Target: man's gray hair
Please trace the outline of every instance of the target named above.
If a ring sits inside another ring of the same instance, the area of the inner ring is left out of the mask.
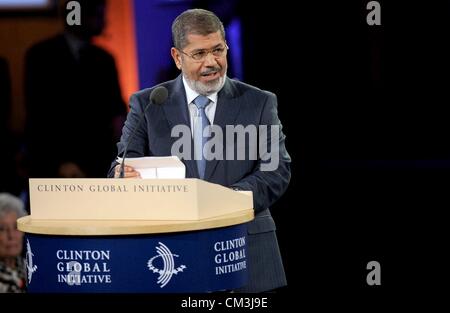
[[[174,47],[181,50],[188,44],[187,37],[189,34],[193,34],[205,36],[215,32],[220,31],[221,36],[225,41],[225,32],[223,24],[217,16],[213,12],[202,9],[190,9],[182,13],[176,18],[172,24],[172,36]]]
[[[27,215],[27,213],[24,208],[24,204],[22,200],[19,198],[11,194],[7,193],[0,193],[0,218],[1,218],[8,213],[12,212],[16,214],[18,218]]]

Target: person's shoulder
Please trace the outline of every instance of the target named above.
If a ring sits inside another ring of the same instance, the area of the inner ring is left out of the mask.
[[[134,97],[142,101],[148,101],[151,93],[155,88],[160,87],[165,87],[168,91],[169,95],[170,95],[174,88],[175,83],[177,79],[167,81],[159,84],[152,87],[142,89],[134,93],[133,93],[131,97]]]
[[[144,99],[148,100],[150,95],[151,91],[153,88],[144,88],[132,94],[130,98],[133,99],[137,99],[140,101],[144,100]]]
[[[261,98],[270,97],[276,97],[274,93],[270,91],[264,90],[260,88],[241,81],[237,79],[233,79],[229,78],[228,80],[232,90],[239,95],[242,95],[254,97],[263,97]]]
[[[99,60],[104,60],[114,62],[114,56],[108,51],[102,47],[95,44],[90,44],[90,48],[89,48],[92,53],[96,55],[96,59]]]
[[[2,83],[4,78],[5,80],[9,75],[9,67],[6,59],[0,57],[0,79]]]
[[[60,47],[66,45],[66,42],[63,35],[59,34],[54,36],[40,41],[34,44],[29,48],[28,52],[29,54],[33,53],[37,53],[43,51],[47,54],[47,51],[57,51],[59,50],[56,50],[62,48]]]

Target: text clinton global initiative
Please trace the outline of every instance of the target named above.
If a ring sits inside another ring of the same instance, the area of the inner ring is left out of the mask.
[[[167,193],[188,192],[188,185],[170,185],[168,184],[160,185],[136,184],[131,186],[127,185],[113,185],[115,184],[107,185],[94,185],[96,184],[89,185],[67,184],[41,184],[37,186],[37,192],[104,192],[108,193],[115,192],[137,192],[160,193]]]

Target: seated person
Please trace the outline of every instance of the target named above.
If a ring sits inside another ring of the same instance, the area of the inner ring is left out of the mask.
[[[8,193],[0,193],[0,293],[21,293],[26,291],[26,280],[25,261],[22,256],[23,242],[23,233],[17,229],[17,219],[23,216],[27,215],[22,201],[18,198]]]

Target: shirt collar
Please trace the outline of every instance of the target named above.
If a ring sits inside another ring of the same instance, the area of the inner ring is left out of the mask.
[[[71,52],[75,57],[77,59],[79,59],[80,55],[80,50],[85,47],[89,44],[78,38],[72,34],[68,32],[64,32],[64,36],[67,43]]]
[[[195,98],[201,94],[198,93],[190,88],[185,79],[184,75],[182,75],[183,83],[186,92],[186,96],[187,102],[188,104],[192,103]],[[214,104],[215,103],[217,102],[218,92],[216,92],[212,94],[207,96],[207,98],[211,100]]]

